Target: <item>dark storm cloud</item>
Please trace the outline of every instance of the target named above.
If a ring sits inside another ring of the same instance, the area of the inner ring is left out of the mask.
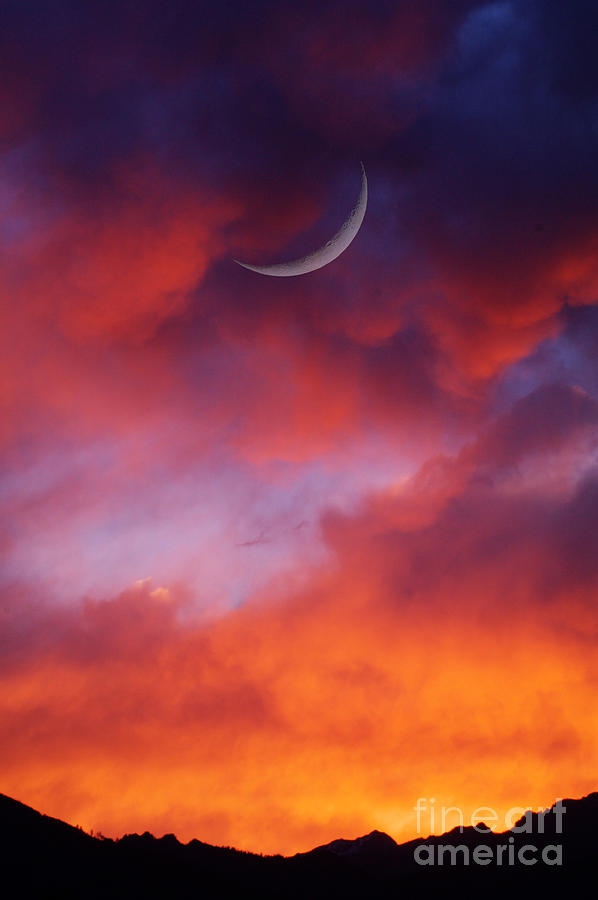
[[[231,141],[245,141],[236,149],[244,159],[251,155],[251,140],[259,140],[263,153],[275,152],[279,140],[285,153],[295,154],[297,136],[314,141],[311,131],[320,129],[321,97],[333,116],[342,83],[359,107],[359,82],[370,95],[369,81],[382,93],[390,88],[379,76],[413,69],[442,50],[462,12],[472,4],[425,4],[426,10],[415,17],[406,5],[382,3],[283,4],[267,2],[211,4],[180,2],[173,2],[76,4],[71,2],[4,4],[1,45],[9,89],[19,91],[30,107],[27,133],[44,132],[58,142],[82,142],[81,149],[94,154],[87,128],[94,131],[110,160],[125,136],[149,143],[163,127],[163,140],[174,144],[218,142],[223,152]],[[306,102],[301,121],[297,121],[295,102],[301,106],[303,92]],[[314,122],[309,122],[309,100],[314,104]],[[188,119],[176,128],[175,116]]]
[[[562,305],[592,303],[598,290],[597,145],[591,60],[580,61],[596,14],[587,2],[565,10],[553,3],[297,3],[220,3],[77,4],[5,3],[0,40],[6,75],[1,91],[9,97],[0,129],[12,180],[27,186],[26,224],[44,226],[47,251],[24,260],[31,296],[48,284],[47,305],[70,341],[98,335],[179,345],[188,354],[191,338],[220,350],[250,337],[256,351],[290,356],[295,373],[312,367],[333,407],[354,388],[353,410],[367,409],[392,422],[401,406],[437,420],[443,407],[464,422],[487,398],[474,384],[495,376],[562,328]],[[370,177],[370,201],[364,229],[341,265],[284,286],[233,269],[231,256],[267,261],[293,249],[299,253],[328,238],[346,214],[362,157]],[[180,264],[165,276],[166,258],[182,245]],[[129,313],[129,292],[139,293],[138,308]],[[252,403],[264,402],[258,383]],[[112,270],[119,289],[105,279]],[[218,397],[228,389],[211,384]]]
[[[598,28],[598,10],[593,0],[575,0],[571,3],[564,4],[554,0],[546,0],[534,4],[540,28],[540,46],[544,46],[544,57],[547,61],[552,85],[558,90],[572,98],[580,100],[595,98],[598,93],[598,61],[595,51],[595,35]]]

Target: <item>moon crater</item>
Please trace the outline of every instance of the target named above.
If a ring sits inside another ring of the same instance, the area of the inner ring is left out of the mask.
[[[360,193],[356,203],[348,217],[334,236],[322,247],[298,259],[277,264],[263,266],[247,264],[238,260],[233,260],[239,265],[251,271],[264,275],[279,277],[290,277],[309,273],[327,265],[343,253],[355,238],[361,226],[366,212],[368,196],[368,185],[364,166],[361,162],[361,173],[362,177]]]

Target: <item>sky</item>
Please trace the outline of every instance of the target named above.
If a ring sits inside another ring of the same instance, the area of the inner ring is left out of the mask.
[[[595,790],[598,766],[598,531],[598,57],[594,49],[598,12],[591,0],[477,0],[244,2],[5,0],[0,13],[0,403],[0,791],[52,815],[111,836],[147,830],[269,853],[292,853],[378,828],[400,840],[414,837],[417,798],[464,809],[540,806]],[[345,220],[359,192],[363,160],[370,196],[360,234],[338,259],[316,273],[271,279],[235,265],[234,258],[258,264],[296,258],[326,242]]]

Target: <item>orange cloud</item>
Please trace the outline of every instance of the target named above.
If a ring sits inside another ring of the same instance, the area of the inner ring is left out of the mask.
[[[110,833],[149,828],[257,849],[290,851],[378,827],[398,837],[413,836],[416,797],[465,806],[537,804],[595,788],[596,488],[595,324],[588,309],[598,289],[593,116],[587,114],[593,81],[578,63],[578,35],[595,33],[590,12],[554,30],[540,3],[516,4],[343,2],[324,5],[212,4],[211,10],[148,1],[107,20],[103,6],[90,1],[77,15],[31,17],[28,4],[11,4],[2,31],[0,214],[0,438],[7,477],[1,489],[7,566],[0,609],[0,788],[51,813]],[[234,265],[231,257],[276,256],[317,232],[323,241],[363,157],[371,183],[364,229],[341,260],[304,279],[263,279]],[[317,521],[325,540],[319,568],[298,564],[293,543],[269,544],[275,524],[301,529],[304,484],[313,520],[329,495],[353,503],[363,483],[391,482],[350,514],[330,510]],[[129,577],[101,572],[123,558],[154,562],[159,545],[171,576],[112,595]],[[228,548],[220,553],[219,535],[259,558],[270,573],[288,552],[287,572],[267,586]],[[213,620],[198,619],[192,588],[204,580]],[[481,423],[525,392],[527,397],[475,438]],[[106,600],[79,599],[86,586],[109,581]],[[554,361],[563,383],[534,390]],[[215,618],[255,585],[262,585],[244,605]],[[72,581],[68,609],[52,593]],[[214,525],[221,483],[229,505]],[[80,527],[81,540],[61,542]]]
[[[269,852],[294,852],[340,835],[354,836],[377,826],[402,839],[415,835],[414,805],[418,797],[434,797],[438,806],[460,805],[467,815],[482,804],[504,813],[510,806],[548,804],[557,796],[585,793],[594,787],[598,726],[593,700],[597,670],[592,644],[598,628],[594,602],[597,579],[595,540],[586,528],[596,489],[594,481],[564,483],[550,497],[535,483],[513,482],[510,460],[532,459],[542,469],[543,449],[520,443],[516,416],[539,419],[544,404],[534,400],[454,460],[439,461],[390,494],[376,496],[355,515],[328,514],[322,525],[334,560],[312,571],[307,587],[294,588],[291,572],[247,604],[209,623],[198,622],[185,595],[143,582],[110,601],[87,601],[76,609],[51,611],[5,601],[9,652],[2,665],[2,790],[53,814],[113,834],[146,828]],[[574,459],[581,433],[596,417],[591,403],[571,418],[566,396],[550,398],[563,415],[559,452]]]

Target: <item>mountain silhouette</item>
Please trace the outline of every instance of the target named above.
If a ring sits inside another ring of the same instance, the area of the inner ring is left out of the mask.
[[[207,844],[195,839],[184,845],[171,833],[157,838],[146,832],[113,840],[90,835],[0,793],[0,856],[3,896],[46,898],[196,898],[200,897],[324,898],[457,897],[474,891],[481,897],[525,896],[546,898],[561,897],[565,890],[577,897],[594,896],[596,837],[598,825],[598,792],[580,800],[564,800],[561,832],[555,806],[541,815],[532,812],[520,819],[510,831],[496,834],[484,826],[455,828],[446,833],[399,844],[379,830],[353,840],[342,839],[290,857],[266,856]],[[482,859],[480,864],[472,860],[476,851]],[[418,864],[415,853],[427,863]],[[498,847],[503,847],[500,863]]]

